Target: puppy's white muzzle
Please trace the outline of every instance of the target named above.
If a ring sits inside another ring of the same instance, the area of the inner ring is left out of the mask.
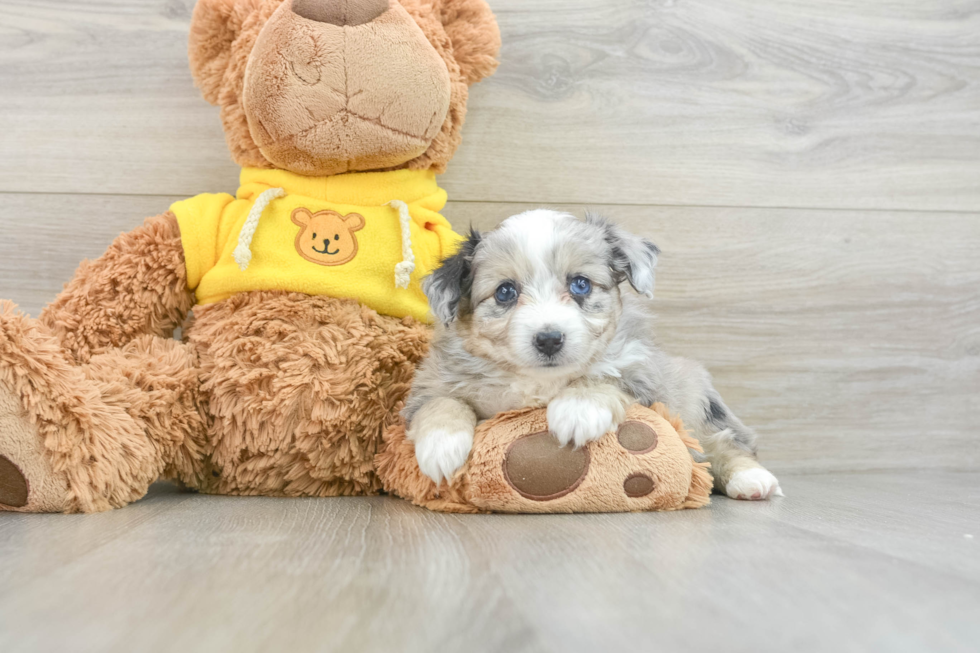
[[[516,358],[527,368],[559,368],[577,364],[584,349],[586,330],[578,308],[558,301],[551,301],[544,303],[530,303],[516,308],[510,324],[509,345]]]

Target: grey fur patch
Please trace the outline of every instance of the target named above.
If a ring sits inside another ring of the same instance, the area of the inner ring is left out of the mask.
[[[706,413],[707,420],[720,424],[724,422],[727,416],[727,412],[724,406],[720,401],[713,397],[709,397],[708,406]]]
[[[602,230],[605,239],[610,249],[610,266],[619,274],[640,294],[652,297],[655,283],[655,271],[660,250],[655,244],[646,239],[630,233],[603,217],[593,212],[586,212],[586,223]]]
[[[472,264],[477,248],[483,238],[478,230],[471,229],[468,239],[460,247],[456,254],[444,260],[438,268],[423,281],[423,290],[429,301],[432,314],[444,324],[451,323],[458,317],[461,303],[467,300],[472,287]]]

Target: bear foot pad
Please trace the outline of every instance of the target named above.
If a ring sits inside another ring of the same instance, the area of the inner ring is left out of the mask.
[[[0,505],[16,508],[21,508],[27,505],[29,496],[29,485],[26,478],[17,466],[7,458],[0,454]]]
[[[591,458],[588,447],[575,449],[569,445],[562,447],[551,433],[543,431],[521,437],[509,446],[504,457],[503,466],[504,477],[509,485],[522,496],[533,501],[552,501],[575,491],[588,474]],[[618,443],[625,450],[635,455],[648,454],[657,447],[658,439],[656,430],[648,424],[638,421],[627,421],[620,426],[616,433]],[[636,498],[647,496],[653,492],[656,484],[648,473],[636,472],[626,477],[623,483],[623,491],[627,497]]]
[[[590,454],[587,448],[574,449],[569,446],[562,447],[551,433],[544,431],[521,437],[508,447],[503,463],[503,471],[507,483],[522,496],[533,501],[547,501],[557,499],[574,491],[587,476],[590,464]]]
[[[616,512],[676,509],[707,504],[711,478],[702,465],[693,461],[688,448],[699,448],[696,442],[684,435],[680,422],[673,423],[666,412],[634,405],[627,411],[626,420],[616,429],[578,449],[562,447],[548,429],[545,410],[513,412],[500,415],[478,426],[471,457],[464,475],[467,479],[466,499],[478,509],[495,512]]]
[[[413,443],[407,439],[403,422],[388,428],[384,435],[385,446],[378,455],[378,468],[385,490],[432,510],[453,512],[550,513],[651,511],[696,508],[709,503],[712,482],[707,463],[693,461],[690,451],[701,451],[698,442],[685,434],[682,423],[658,403],[650,408],[637,405],[630,407],[621,427],[580,448],[562,447],[548,429],[546,409],[531,409],[502,413],[477,426],[469,462],[448,481],[437,485],[418,470]]]

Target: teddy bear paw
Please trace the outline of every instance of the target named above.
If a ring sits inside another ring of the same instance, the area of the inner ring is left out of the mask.
[[[16,396],[7,389],[0,387],[0,511],[35,512],[64,512],[68,506],[68,484],[65,476],[54,471],[50,463],[44,455],[41,438],[35,425],[31,422]]]

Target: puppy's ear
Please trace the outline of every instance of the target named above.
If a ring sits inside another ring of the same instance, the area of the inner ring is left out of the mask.
[[[460,301],[469,297],[472,285],[472,263],[476,249],[483,236],[472,228],[468,238],[460,247],[456,254],[444,260],[436,270],[423,281],[423,289],[429,301],[432,313],[441,322],[448,325],[458,317]]]
[[[652,298],[655,284],[655,269],[660,251],[658,247],[648,240],[630,233],[597,214],[587,212],[586,217],[587,223],[602,229],[611,250],[610,267],[620,276],[620,280],[626,279],[638,293]]]

